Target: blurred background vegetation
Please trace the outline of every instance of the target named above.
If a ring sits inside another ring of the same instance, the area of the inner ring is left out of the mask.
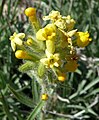
[[[22,73],[18,71],[18,66],[22,64],[22,61],[15,58],[14,54],[11,49],[9,37],[13,34],[14,31],[18,32],[22,32],[29,33],[29,27],[28,20],[24,14],[25,8],[30,7],[37,7],[37,15],[42,23],[42,16],[48,14],[51,10],[55,10],[60,11],[62,15],[71,15],[73,19],[77,20],[75,27],[80,31],[89,31],[90,34],[93,41],[86,48],[82,49],[78,49],[78,54],[80,54],[79,66],[77,72],[68,74],[68,79],[64,85],[58,84],[56,93],[60,96],[51,103],[49,103],[50,107],[48,106],[49,110],[46,110],[46,120],[69,120],[73,119],[86,120],[86,119],[93,120],[99,120],[99,0],[0,0],[0,120],[21,120],[26,119],[27,116],[34,107],[35,103],[32,106],[32,100],[35,99],[35,94],[32,87],[32,83],[36,89],[36,92],[40,89],[38,84],[33,84],[30,77],[26,73]],[[62,98],[66,98],[71,102],[68,102]],[[23,102],[25,98],[28,102]],[[43,23],[42,26],[43,26],[47,23]]]

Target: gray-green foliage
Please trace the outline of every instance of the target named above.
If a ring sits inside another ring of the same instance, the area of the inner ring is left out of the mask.
[[[1,0],[0,3],[0,120],[16,120],[30,119],[31,115],[34,119],[40,108],[36,107],[37,103],[39,100],[39,92],[40,88],[37,82],[35,82],[35,78],[28,78],[30,77],[25,78],[23,74],[18,71],[18,65],[20,67],[21,61],[16,60],[10,46],[9,36],[15,31],[20,32],[28,32],[29,26],[24,24],[28,23],[23,13],[21,13],[24,17],[23,16],[24,21],[20,20],[20,8],[25,9],[24,5],[27,6],[35,6],[37,9],[39,18],[42,23],[41,15],[47,15],[52,9],[60,11],[62,15],[66,15],[70,14],[77,22],[76,27],[80,30],[86,31],[87,30],[89,31],[93,40],[89,46],[84,49],[78,50],[79,54],[82,50],[81,59],[79,61],[79,65],[78,69],[75,73],[71,73],[68,75],[68,79],[64,84],[58,83],[55,90],[56,94],[55,95],[44,110],[43,112],[46,113],[46,120],[65,120],[76,119],[81,120],[92,119],[99,120],[99,76],[98,78],[99,72],[99,33],[99,0],[40,0],[32,2],[33,1],[29,0],[22,4],[23,1],[16,0],[10,1],[12,0]],[[34,64],[29,61],[21,66],[19,70],[25,72],[30,69],[34,67]],[[40,65],[38,73],[41,77],[40,69],[44,66]],[[30,113],[33,109],[38,111],[36,111]],[[27,64],[31,65],[27,68]],[[49,78],[53,79],[50,75]],[[31,105],[33,100],[33,106]],[[43,26],[46,24],[44,22]],[[37,118],[39,120],[38,115]]]

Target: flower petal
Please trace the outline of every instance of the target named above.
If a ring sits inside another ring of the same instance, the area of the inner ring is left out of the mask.
[[[11,42],[11,46],[13,50],[14,52],[16,48],[16,44],[12,41]]]
[[[23,33],[17,33],[19,34],[15,35],[21,39],[25,38],[25,34]]]
[[[22,40],[20,38],[16,37],[14,39],[14,43],[16,43],[16,44],[21,46],[22,44]]]

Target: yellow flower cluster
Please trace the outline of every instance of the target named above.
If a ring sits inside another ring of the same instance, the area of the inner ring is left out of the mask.
[[[68,17],[60,15],[60,12],[56,11],[51,11],[51,14],[50,12],[48,16],[44,16],[43,19],[44,20],[50,20],[59,28],[64,30],[67,29],[65,30],[70,30],[74,27],[75,21],[72,19],[71,19],[70,15],[66,16]]]
[[[62,16],[58,11],[52,11],[48,16],[44,16],[43,19],[44,20],[51,20],[51,23],[47,25],[43,28],[39,30],[36,34],[37,41],[38,40],[42,40],[46,42],[46,47],[47,51],[46,54],[47,58],[44,58],[40,60],[46,67],[50,67],[51,68],[55,67],[59,68],[59,71],[62,72],[62,74],[60,76],[58,73],[58,80],[63,81],[64,81],[66,77],[64,78],[66,72],[75,72],[78,66],[78,62],[77,64],[78,59],[74,59],[71,57],[77,56],[76,53],[75,47],[77,46],[80,47],[84,47],[88,45],[91,40],[91,38],[89,38],[89,33],[87,32],[78,32],[77,29],[73,30],[74,24],[75,24],[75,20],[70,17],[70,15],[66,16]],[[58,60],[55,56],[56,52],[59,55]],[[76,43],[76,46],[73,45],[73,43]],[[68,61],[68,57],[70,58]],[[65,63],[65,65],[62,64]],[[65,69],[65,73],[63,71],[64,71]],[[61,67],[62,65],[62,69]],[[62,71],[60,71],[61,69]],[[49,55],[50,54],[52,55]],[[54,57],[51,57],[52,56]]]
[[[78,58],[76,50],[77,47],[84,47],[88,45],[92,39],[91,39],[89,34],[87,30],[87,32],[80,32],[76,29],[73,29],[75,24],[75,20],[71,18],[71,16],[70,15],[66,16],[62,16],[59,11],[51,11],[48,16],[44,16],[43,19],[44,20],[50,20],[50,23],[45,26],[42,29],[40,23],[37,18],[36,13],[36,9],[30,7],[25,10],[25,13],[29,18],[30,23],[32,24],[35,35],[35,38],[34,36],[30,36],[27,38],[25,38],[25,34],[23,33],[14,33],[10,38],[13,51],[18,50],[15,52],[15,56],[19,59],[31,60],[37,64],[38,63],[34,61],[36,59],[34,55],[34,58],[33,58],[29,55],[33,53],[35,53],[37,58],[37,56],[39,56],[38,62],[39,63],[43,64],[42,72],[45,66],[46,70],[50,70],[54,71],[54,73],[57,79],[62,82],[66,80],[66,76],[67,72],[75,72],[78,66]],[[47,97],[46,95],[42,95],[42,100],[47,99]],[[27,39],[27,41],[26,41],[22,39]]]

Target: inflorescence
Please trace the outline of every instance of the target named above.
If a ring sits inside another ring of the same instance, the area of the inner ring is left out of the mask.
[[[67,79],[66,77],[68,72],[75,72],[78,66],[78,61],[79,57],[77,54],[76,48],[82,47],[81,48],[85,47],[89,44],[92,39],[91,39],[89,34],[88,31],[84,32],[79,31],[76,29],[74,29],[75,21],[76,20],[72,19],[70,15],[66,16],[62,16],[59,11],[51,11],[48,16],[44,16],[43,19],[45,21],[49,20],[50,21],[49,24],[48,24],[42,28],[40,23],[36,14],[36,9],[30,7],[25,10],[25,14],[29,19],[31,26],[32,24],[33,30],[33,37],[32,35],[28,35],[24,33],[17,33],[15,32],[10,38],[11,42],[11,46],[13,50],[15,53],[16,58],[20,59],[24,59],[26,63],[26,61],[32,61],[29,63],[34,63],[30,65],[32,65],[36,64],[36,69],[33,68],[34,71],[36,71],[37,75],[41,78],[43,79],[45,75],[47,75],[50,70],[53,74],[53,78],[54,77],[53,81],[49,81],[49,82],[53,82],[54,80],[63,82]],[[48,95],[43,93],[41,98],[44,100],[46,100],[48,99]]]

